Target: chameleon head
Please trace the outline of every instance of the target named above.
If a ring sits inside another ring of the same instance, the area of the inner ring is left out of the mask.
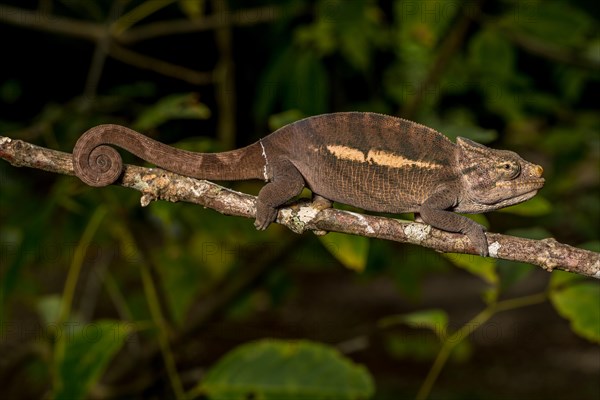
[[[494,210],[523,202],[534,196],[543,186],[545,181],[542,177],[543,170],[541,166],[528,162],[512,151],[491,149],[468,139],[458,137],[457,142],[458,147],[457,156],[458,168],[461,172],[463,195],[470,208],[476,208],[477,212]]]

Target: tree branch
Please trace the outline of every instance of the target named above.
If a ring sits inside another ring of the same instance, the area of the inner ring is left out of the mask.
[[[59,16],[38,11],[34,11],[5,5],[0,5],[0,22],[31,29],[67,35],[93,41],[97,41],[106,35],[107,28],[101,24],[92,22],[78,20]]]
[[[219,14],[215,14],[193,19],[178,19],[146,23],[140,26],[116,32],[112,32],[113,38],[124,44],[131,44],[168,35],[184,34],[216,29],[229,25],[242,26],[248,26],[273,21],[279,18],[284,14],[279,7],[269,6],[264,6],[236,11],[231,16],[225,17]],[[31,29],[66,35],[94,41],[100,40],[107,35],[107,27],[99,23],[79,20],[47,13],[42,11],[36,11],[0,4],[0,22]]]
[[[115,42],[110,42],[109,55],[120,61],[138,68],[153,71],[159,74],[184,81],[194,85],[206,85],[214,82],[213,72],[201,72],[156,58],[144,55],[122,46]]]
[[[194,85],[204,85],[213,83],[215,79],[214,72],[199,72],[192,69],[138,53],[121,44],[130,44],[167,35],[189,33],[213,29],[230,29],[232,25],[239,26],[244,26],[272,21],[283,15],[282,11],[277,7],[260,7],[241,10],[231,14],[219,13],[192,20],[186,19],[178,19],[170,21],[160,21],[126,29],[121,26],[111,27],[96,22],[78,20],[46,13],[42,11],[34,11],[0,4],[0,23],[4,22],[16,26],[53,33],[62,34],[92,41],[101,46],[101,51],[120,61],[142,69],[147,69],[172,78],[179,79]],[[230,95],[230,91],[223,92]]]
[[[184,34],[217,29],[233,25],[238,26],[249,26],[261,23],[270,22],[274,21],[283,16],[283,12],[278,6],[261,6],[263,7],[250,8],[234,12],[229,15],[221,14],[217,13],[193,19],[177,19],[154,22],[147,23],[138,27],[134,27],[119,36],[120,41],[127,44],[131,44],[159,37],[170,35]]]
[[[308,231],[331,231],[415,244],[443,252],[478,254],[465,236],[436,229],[424,224],[368,215],[333,209],[319,210],[305,201],[281,209],[276,221],[297,233]],[[125,165],[123,174],[116,184],[142,192],[141,204],[146,207],[152,200],[183,201],[201,205],[215,210],[223,214],[255,218],[255,197],[228,189],[207,181],[186,177],[159,169]],[[548,270],[559,269],[600,279],[600,253],[580,249],[560,243],[553,239],[534,240],[493,233],[486,233],[491,257],[534,264]],[[74,175],[71,154],[48,149],[22,141],[0,136],[0,157],[15,166],[25,166],[62,174]]]

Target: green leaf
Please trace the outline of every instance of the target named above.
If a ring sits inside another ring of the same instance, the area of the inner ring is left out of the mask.
[[[257,119],[263,121],[279,107],[283,110],[296,110],[305,115],[316,115],[326,111],[329,93],[329,79],[327,73],[320,59],[313,52],[300,49],[296,47],[288,47],[275,58],[260,80],[255,109]]]
[[[497,273],[500,279],[500,285],[489,292],[491,296],[487,302],[489,305],[492,299],[494,302],[499,294],[509,289],[529,276],[534,271],[538,268],[528,263],[505,260],[501,259],[496,259]],[[508,229],[505,234],[513,236],[539,240],[553,236],[543,228],[535,227],[529,228]]]
[[[427,329],[433,333],[429,335],[421,332],[417,334],[398,334],[394,333],[385,336],[385,345],[392,356],[403,359],[409,358],[419,361],[425,361],[434,359],[439,352],[442,342],[447,339],[448,319],[448,315],[444,310],[438,309],[428,309],[406,314],[388,316],[379,321],[378,326],[383,329],[398,325],[405,325],[417,329]],[[453,361],[460,362],[465,361],[471,354],[471,346],[468,340],[464,340],[453,349],[452,356]]]
[[[499,114],[508,119],[517,119],[521,113],[522,101],[517,95],[516,87],[520,85],[520,77],[515,71],[516,52],[514,47],[501,33],[491,30],[482,30],[476,34],[469,43],[469,53],[467,59],[467,66],[472,77],[481,77],[475,78],[475,85],[483,96],[485,105],[489,110]]]
[[[257,120],[264,121],[275,109],[277,101],[282,97],[282,93],[286,90],[284,84],[286,77],[286,73],[291,67],[294,54],[292,47],[288,47],[273,58],[262,75],[258,84],[257,92],[254,109]]]
[[[576,46],[585,43],[593,34],[596,24],[592,16],[584,11],[565,2],[537,2],[518,2],[514,8],[508,11],[501,21],[502,25],[514,31],[518,31],[528,36],[532,36],[528,40],[538,39],[551,46]]]
[[[386,350],[393,358],[401,360],[412,360],[424,363],[435,359],[441,347],[440,342],[433,334],[428,335],[418,334],[390,334],[385,337],[384,343]]]
[[[504,260],[497,260],[498,266],[498,271],[501,281],[501,285],[500,290],[504,291],[527,278],[537,267],[530,264]]]
[[[439,353],[441,347],[441,343],[434,335],[412,334],[394,334],[386,335],[384,339],[384,344],[388,353],[395,359],[405,360],[409,359],[419,362],[425,362],[434,360]],[[465,362],[471,355],[473,351],[471,343],[470,343],[467,337],[452,349],[451,355],[451,360],[456,363]]]
[[[107,320],[102,320],[84,326],[79,324],[66,326],[58,340],[64,341],[65,346],[63,355],[57,355],[56,363],[57,373],[57,380],[52,398],[56,400],[65,399],[81,399],[86,398],[89,391],[101,376],[112,358],[122,346],[128,334],[132,332],[132,326],[119,321]]]
[[[300,27],[295,31],[294,44],[304,50],[308,48],[321,58],[337,52],[351,65],[356,68],[365,71],[371,65],[373,58],[372,54],[375,47],[386,39],[381,28],[382,13],[378,6],[373,4],[372,0],[355,0],[351,2],[340,0],[318,1],[315,8],[316,21],[309,25]]]
[[[505,291],[530,275],[530,273],[537,269],[537,267],[527,263],[498,259],[496,261],[498,274],[500,278],[500,284],[499,291]],[[537,227],[532,227],[530,228],[523,228],[507,230],[505,233],[508,235],[526,238],[539,240],[553,236],[549,232],[544,229]]]
[[[552,303],[559,314],[570,321],[571,329],[577,334],[593,342],[600,343],[600,284],[596,281],[587,278],[583,278],[575,274],[559,271],[553,271],[550,282],[550,298]]]
[[[578,245],[577,247],[584,249],[585,249],[596,252],[600,252],[600,240],[593,240]]]
[[[474,36],[470,43],[469,54],[469,62],[480,72],[485,71],[487,76],[489,76],[496,84],[495,80],[509,78],[512,72],[515,58],[515,54],[514,49],[508,41],[500,33],[490,30],[482,30]]]
[[[444,254],[443,256],[451,261],[455,265],[466,270],[471,273],[479,277],[488,283],[494,285],[498,283],[498,277],[496,269],[496,263],[495,259],[466,254]]]
[[[144,110],[133,124],[134,129],[142,131],[148,130],[156,127],[170,120],[179,119],[205,119],[209,118],[211,113],[207,106],[199,102],[196,94],[175,94],[163,98],[153,105]]]
[[[534,217],[541,216],[549,214],[552,210],[552,204],[545,198],[541,196],[536,196],[526,202],[511,206],[498,210],[500,212],[513,214],[521,216]]]
[[[448,324],[448,315],[444,310],[438,309],[431,309],[427,310],[422,310],[407,314],[395,315],[386,317],[379,321],[378,325],[382,328],[386,328],[400,324],[406,325],[412,328],[419,328],[428,329],[434,332],[438,337],[443,339],[446,335]]]
[[[292,70],[287,72],[286,76],[288,81],[286,87],[283,99],[284,109],[298,109],[308,115],[314,115],[322,113],[327,110],[327,104],[329,89],[329,79],[326,71],[320,59],[311,52],[297,51],[294,55],[292,62]]]
[[[276,114],[271,115],[268,121],[268,125],[271,131],[275,132],[274,131],[286,125],[295,122],[307,116],[297,109],[292,109]]]
[[[369,273],[381,273],[381,269],[385,268],[385,273],[392,277],[400,292],[415,304],[421,300],[423,282],[432,274],[439,274],[447,271],[452,267],[434,252],[422,247],[414,246],[402,248],[402,256],[400,260],[397,256],[398,248],[390,246],[387,242],[377,241],[372,241],[370,245],[369,264]]]
[[[319,237],[322,243],[333,256],[347,268],[359,272],[365,271],[369,250],[369,239],[365,237],[351,235],[333,232],[331,232],[324,236]]]
[[[446,36],[449,25],[453,23],[460,8],[457,4],[447,4],[431,2],[406,2],[396,1],[394,9],[395,19],[400,22],[398,26],[399,33],[403,36],[404,40],[397,43],[398,48],[408,44],[414,43],[434,49],[436,44]]]
[[[339,39],[339,47],[341,52],[352,65],[357,69],[366,70],[370,65],[373,59],[372,52],[373,42],[377,40],[379,16],[380,13],[377,7],[367,0],[355,0],[351,2],[343,1],[331,2],[333,1],[320,2],[320,5],[326,5],[320,9],[329,9],[329,15],[322,15],[327,21],[333,21],[337,29],[336,35]]]
[[[60,310],[61,304],[61,297],[55,294],[42,297],[37,303],[37,310],[44,322],[48,325],[55,324],[59,319]]]
[[[374,389],[372,378],[366,369],[341,355],[337,350],[322,344],[306,341],[261,340],[240,346],[226,355],[214,366],[209,370],[199,388],[211,400],[257,399],[266,400],[310,400],[329,399],[334,400],[367,399],[373,395]]]

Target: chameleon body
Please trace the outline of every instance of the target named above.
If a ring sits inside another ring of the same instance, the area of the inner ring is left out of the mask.
[[[267,182],[258,195],[255,227],[265,229],[277,217],[277,208],[297,195],[305,187],[325,199],[377,212],[418,214],[422,221],[442,230],[466,234],[481,256],[489,253],[483,226],[457,213],[483,213],[522,202],[534,196],[544,183],[542,167],[526,161],[514,152],[492,149],[460,136],[455,143],[431,128],[400,118],[368,112],[345,112],[314,116],[287,125],[247,147],[222,153],[193,153],[162,144],[132,130],[118,125],[100,125],[84,133],[75,145],[73,156],[75,174],[91,186],[106,186],[117,180],[123,170],[119,153],[109,145],[116,145],[161,168],[190,177],[212,180],[237,180],[260,179]]]

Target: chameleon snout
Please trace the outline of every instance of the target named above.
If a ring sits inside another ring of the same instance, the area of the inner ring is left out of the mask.
[[[537,177],[541,177],[542,176],[544,171],[542,166],[538,165],[535,165],[533,168],[533,170],[534,172]]]

